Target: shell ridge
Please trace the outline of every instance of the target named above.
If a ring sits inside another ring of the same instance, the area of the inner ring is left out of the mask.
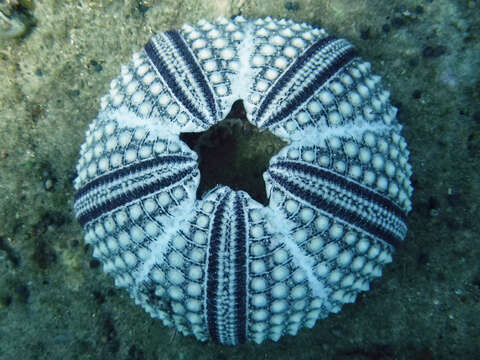
[[[267,172],[267,179],[280,185],[291,194],[319,209],[323,209],[347,223],[354,224],[389,244],[397,246],[401,243],[406,227],[406,219],[404,211],[399,208],[390,200],[368,189],[332,172],[298,162],[292,161],[279,161],[272,164]],[[365,200],[352,203],[358,204],[356,208],[347,207],[335,202],[335,197],[330,193],[320,189],[326,188],[328,183],[336,185],[343,197],[348,196]],[[278,170],[283,170],[288,173],[307,174],[320,183],[317,191],[308,189],[298,178],[294,180]],[[378,221],[370,215],[371,212],[383,214],[380,218],[384,221]],[[369,206],[361,206],[362,202]]]
[[[226,240],[226,228],[221,226],[225,220],[227,202],[231,192],[231,189],[219,188],[227,194],[223,194],[212,216],[210,231],[209,231],[207,270],[207,282],[205,294],[206,298],[206,319],[210,336],[220,342],[224,330],[224,324],[221,320],[224,315],[222,311],[221,302],[225,300],[222,295],[224,283],[223,278],[224,265],[223,260]]]
[[[249,277],[248,272],[247,260],[248,256],[248,235],[246,207],[247,207],[247,200],[242,192],[235,192],[233,203],[234,222],[233,231],[234,240],[232,241],[233,245],[233,270],[236,280],[234,287],[232,300],[234,303],[235,315],[231,320],[231,326],[234,326],[234,335],[229,337],[236,339],[236,343],[245,343],[247,338],[248,318],[247,316],[248,302],[247,292],[248,294],[247,278]]]
[[[233,72],[228,74],[231,84],[232,93],[230,97],[230,102],[232,103],[240,99],[243,101],[247,115],[248,121],[252,122],[251,113],[253,109],[251,104],[247,101],[250,94],[247,89],[251,89],[254,80],[259,71],[252,68],[250,62],[255,50],[254,34],[255,27],[251,23],[247,23],[242,26],[243,39],[236,47],[236,51],[238,54],[239,63],[237,72]]]
[[[258,122],[260,128],[270,127],[281,121],[294,111],[301,104],[311,97],[324,83],[347,64],[356,56],[356,50],[344,39],[329,38],[321,39],[309,47],[289,68],[278,80],[265,97],[256,115]],[[314,73],[314,77],[305,83],[298,84],[300,87],[296,92],[291,99],[285,98],[284,103],[280,102],[281,106],[276,108],[272,114],[262,121],[266,113],[270,113],[267,109],[278,102],[276,100],[281,93],[291,88],[297,74],[304,74],[302,68],[308,63],[315,60],[316,57],[323,57],[326,64],[321,64],[323,70]],[[338,43],[342,44],[337,50],[335,46]]]
[[[146,282],[154,266],[159,265],[161,260],[163,260],[166,252],[171,243],[173,236],[179,234],[179,231],[182,226],[187,220],[192,212],[194,203],[190,200],[190,206],[186,204],[181,208],[175,209],[171,215],[164,215],[155,220],[162,225],[162,234],[156,235],[152,242],[150,242],[147,246],[149,254],[143,261],[143,262],[135,272],[134,278],[137,288],[143,283]]]
[[[298,225],[288,221],[285,217],[282,210],[277,206],[271,204],[269,207],[270,211],[266,211],[268,221],[274,225],[272,227],[276,229],[277,233],[276,241],[277,241],[285,246],[291,255],[294,265],[299,268],[305,273],[309,287],[313,296],[321,300],[323,305],[326,309],[330,309],[332,306],[328,300],[328,296],[331,290],[322,283],[315,275],[313,271],[315,264],[315,260],[302,249],[295,241],[292,237],[294,230]],[[290,224],[286,226],[285,224]]]
[[[307,126],[303,129],[294,132],[289,137],[292,146],[296,144],[301,144],[304,146],[315,146],[326,147],[329,139],[336,137],[344,139],[352,139],[361,142],[364,134],[368,132],[372,132],[379,135],[388,135],[392,130],[392,126],[388,126],[380,121],[371,122],[367,121],[362,117],[358,117],[353,122],[334,127],[329,126],[325,123],[322,123],[317,126]],[[398,128],[393,127],[393,130],[400,130],[400,124]]]
[[[248,276],[247,257],[248,235],[246,214],[247,198],[241,191],[234,191],[227,187],[220,187],[206,197],[219,196],[218,204],[212,215],[208,247],[207,273],[205,299],[206,308],[205,313],[210,334],[214,338],[225,344],[234,345],[246,342],[248,324],[247,307],[248,302],[247,295],[247,280]]]
[[[153,38],[145,45],[145,51],[149,59],[157,72],[165,82],[175,97],[189,112],[196,120],[201,122],[205,128],[209,126],[217,119],[217,112],[214,98],[211,90],[207,82],[204,77],[201,69],[188,49],[178,32],[174,31],[170,31],[164,35],[171,43],[170,47],[172,47],[177,55],[176,61],[183,60],[191,73],[192,78],[195,80],[195,87],[199,89],[195,94],[197,98],[192,98],[184,89],[184,84],[177,80],[177,74],[171,70],[166,59],[159,51],[160,41]],[[199,100],[198,96],[204,100],[205,109],[208,111],[208,115],[203,114],[203,109],[197,107],[191,100]]]
[[[180,183],[190,176],[194,171],[197,165],[191,159],[184,157],[172,156],[146,160],[132,165],[102,176],[89,183],[78,192],[76,196],[76,215],[80,223],[85,224],[92,221],[103,213],[112,211],[129,203],[134,202],[139,198],[152,194],[172,184]],[[178,165],[183,162],[183,168],[177,168],[175,172],[171,171],[170,175],[162,176],[155,175],[155,168],[165,167],[169,165]],[[129,189],[124,187],[125,181],[132,182]],[[146,169],[150,172],[145,173]],[[90,201],[94,201],[93,205]]]

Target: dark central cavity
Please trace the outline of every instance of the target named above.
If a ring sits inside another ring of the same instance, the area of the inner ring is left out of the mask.
[[[243,104],[240,100],[234,103],[230,112],[225,119],[203,132],[197,133],[182,133],[179,138],[199,155],[199,167],[201,175],[200,185],[197,190],[197,198],[201,198],[203,194],[218,185],[225,185],[235,190],[242,190],[246,192],[254,199],[264,205],[268,205],[263,175],[269,164],[270,158],[278,152],[286,143],[268,131],[261,131],[253,125],[248,122]]]

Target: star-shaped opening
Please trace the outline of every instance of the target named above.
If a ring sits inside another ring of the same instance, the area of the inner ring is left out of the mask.
[[[246,191],[252,198],[264,205],[268,204],[263,177],[270,160],[286,143],[278,137],[267,131],[261,131],[252,124],[248,122],[242,101],[240,100],[234,103],[230,112],[226,118],[206,131],[198,133],[182,133],[179,138],[198,154],[201,177],[200,184],[197,190],[197,198],[201,198],[203,194],[218,185],[226,185],[233,189]]]

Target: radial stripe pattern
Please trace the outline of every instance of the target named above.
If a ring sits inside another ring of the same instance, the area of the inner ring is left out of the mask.
[[[399,245],[405,236],[407,230],[405,214],[389,199],[361,185],[349,180],[330,171],[296,162],[286,161],[271,164],[266,176],[268,180],[276,183],[295,198],[348,224],[366,232],[392,245]]]
[[[157,71],[158,75],[163,78],[168,87],[177,100],[189,111],[191,115],[202,122],[206,127],[213,124],[210,122],[217,119],[217,113],[215,101],[210,87],[201,69],[177,31],[169,31],[160,36],[152,38],[145,46],[145,52]],[[181,63],[181,67],[171,65]]]
[[[370,64],[361,59],[349,41],[328,36],[325,30],[287,20],[264,19],[250,20],[237,17],[231,20],[220,18],[212,22],[205,21],[153,36],[144,49],[134,54],[129,64],[122,66],[120,75],[111,82],[109,93],[102,98],[100,112],[90,125],[80,152],[75,183],[74,213],[86,232],[85,240],[117,286],[123,288],[153,317],[183,334],[228,345],[279,339],[285,335],[292,335],[341,309],[344,304],[354,302],[358,294],[369,289],[370,282],[381,275],[383,266],[391,261],[395,247],[401,245],[407,233],[406,215],[411,209],[411,168],[408,162],[409,153],[387,91],[383,89],[379,76],[372,73]],[[247,118],[252,124],[283,139],[288,144],[271,159],[264,177],[269,204],[265,206],[252,199],[246,192],[233,190],[221,184],[198,199],[196,193],[200,179],[197,154],[180,139],[181,132],[201,132],[222,120],[237,99],[243,102]]]
[[[260,106],[256,115],[257,119],[257,125],[261,128],[269,127],[286,118],[317,90],[339,70],[356,56],[356,52],[351,44],[342,39],[337,39],[328,37],[320,40],[313,44],[300,56],[293,62],[285,73],[274,83],[273,87],[264,98]],[[273,113],[269,118],[265,118],[265,113]],[[310,70],[315,68],[315,72]],[[270,107],[270,111],[266,110]]]
[[[242,193],[236,193],[227,190],[214,213],[210,236],[208,264],[207,293],[207,318],[209,331],[213,338],[221,343],[232,345],[245,342],[246,333],[246,288],[246,281],[248,269],[246,259],[246,246],[247,242],[246,215]],[[229,310],[226,312],[226,303]]]

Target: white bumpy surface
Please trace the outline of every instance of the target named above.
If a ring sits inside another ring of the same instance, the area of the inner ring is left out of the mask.
[[[404,241],[407,229],[405,217],[411,208],[410,168],[407,149],[396,118],[396,109],[390,105],[388,92],[382,89],[379,76],[372,74],[370,64],[361,60],[347,41],[329,37],[324,30],[286,20],[263,19],[251,20],[238,17],[232,20],[220,18],[213,22],[201,21],[197,24],[154,36],[112,82],[109,94],[102,98],[100,112],[90,125],[77,167],[75,213],[86,232],[85,239],[107,272],[152,316],[183,333],[204,341],[211,339],[229,345],[250,341],[277,340],[285,334],[295,335],[301,327],[313,327],[316,321],[354,301],[359,292],[368,290],[371,280],[381,275],[382,267],[390,262],[394,246]],[[201,199],[195,199],[200,177],[196,154],[179,139],[180,132],[202,132],[225,118],[235,100],[243,100],[249,122],[260,128],[270,131],[289,143],[272,160],[264,176],[270,205],[264,206],[253,200],[247,193],[220,186],[212,190]]]

